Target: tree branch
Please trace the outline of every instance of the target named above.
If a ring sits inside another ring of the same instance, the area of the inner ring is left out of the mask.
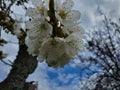
[[[23,88],[25,84],[26,78],[27,78],[29,74],[33,73],[37,66],[37,62],[36,57],[32,57],[32,56],[28,54],[27,49],[28,48],[24,45],[20,45],[18,55],[16,59],[13,64],[12,68],[8,76],[4,81],[0,83],[0,90],[24,90]]]

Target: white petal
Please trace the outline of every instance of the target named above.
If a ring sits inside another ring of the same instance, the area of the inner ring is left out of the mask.
[[[45,22],[40,23],[40,20],[36,20],[36,19],[30,22],[29,20],[26,24],[28,28],[27,34],[27,38],[26,38],[25,42],[28,47],[28,52],[33,55],[38,55],[39,51],[39,47],[40,48],[42,43],[48,38],[49,38],[52,33],[52,27],[49,23]]]
[[[63,2],[62,6],[63,10],[65,10],[67,12],[71,10],[74,4],[73,0],[65,0],[65,2]]]
[[[76,26],[72,26],[73,33],[74,32],[81,32],[81,34],[84,34],[85,33],[83,28],[79,25],[74,25]]]
[[[69,35],[66,39],[66,41],[70,47],[74,48],[72,49],[75,49],[75,51],[79,52],[77,51],[81,50],[82,47],[83,49],[83,40],[82,40],[80,35],[78,34],[80,33],[75,32],[77,33],[73,33]]]
[[[69,63],[71,59],[65,51],[64,52],[61,57],[58,58],[58,62],[57,65],[54,66],[55,68],[60,67],[64,67],[66,63],[67,65]]]
[[[35,8],[28,8],[26,11],[26,15],[28,16],[35,17],[37,15],[41,16],[40,15],[40,12]]]
[[[25,25],[26,25],[26,29],[30,29],[34,30],[39,28],[40,23],[40,19],[36,19],[38,18],[35,19],[31,21],[27,21]]]
[[[67,14],[66,19],[67,20],[73,21],[71,22],[78,21],[80,19],[80,15],[81,15],[79,11],[73,10],[72,10]]]
[[[33,5],[38,7],[42,5],[43,3],[43,1],[41,0],[32,0]]]
[[[60,0],[55,0],[55,7],[56,11],[57,11],[61,10],[61,6],[62,4]]]
[[[46,54],[39,54],[38,57],[37,57],[39,62],[43,62],[46,56],[44,55]]]
[[[69,28],[64,26],[62,29],[64,34],[70,35],[68,34],[70,34],[69,29]]]
[[[61,24],[63,21],[59,14],[57,13],[55,13],[55,15],[59,22],[60,20]]]
[[[66,24],[62,27],[63,33],[69,35],[73,33],[75,33],[81,37],[79,38],[85,38],[84,34],[85,32],[83,28],[79,25],[75,24],[72,25],[71,23],[69,26],[69,22],[68,24]]]
[[[61,23],[66,26],[70,26],[69,27],[73,26],[77,24],[78,23],[70,20],[63,19]]]
[[[40,49],[39,48],[40,52],[39,54],[43,56],[44,58],[45,56],[46,62],[47,62],[49,66],[53,66],[58,65],[57,63],[59,62],[58,59],[59,58],[63,55],[64,51],[63,53],[64,45],[64,39],[56,37],[54,38],[50,38],[42,44],[41,48]]]
[[[49,23],[45,22],[41,24],[39,30],[40,28],[40,31],[41,35],[40,33],[41,37],[47,37],[51,35],[52,35],[52,30],[53,30],[51,25]]]
[[[38,39],[35,39],[33,40],[28,37],[26,37],[25,42],[25,43],[28,47],[28,51],[30,55],[31,53],[33,56],[38,55],[39,51],[39,48],[41,45],[40,46],[41,42],[40,44]]]
[[[37,38],[38,38],[39,41],[42,42],[51,36],[52,32],[52,26],[50,24],[46,23],[42,24],[38,25],[40,26],[34,27],[37,29],[32,29],[27,31],[27,36],[31,37],[30,38],[30,39],[34,39],[33,40]]]
[[[45,8],[48,9],[49,9],[49,0],[45,0]]]
[[[66,53],[69,57],[71,59],[75,58],[75,57],[77,54],[77,52],[75,48],[74,48],[70,45],[66,43],[65,47],[65,51]]]

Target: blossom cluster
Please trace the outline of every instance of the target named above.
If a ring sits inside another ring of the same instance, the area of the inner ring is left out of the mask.
[[[49,66],[56,67],[54,68],[60,67],[64,67],[64,65],[74,58],[75,58],[78,53],[78,52],[83,50],[83,43],[84,29],[80,26],[79,25],[78,21],[80,18],[80,12],[76,10],[72,10],[74,3],[72,0],[65,0],[62,4],[60,0],[54,0],[54,10],[55,18],[53,22],[51,19],[49,1],[50,0],[32,0],[33,4],[36,7],[32,8],[32,7],[27,9],[26,14],[26,15],[30,17],[29,21],[26,22],[26,26],[27,34],[25,41],[25,43],[28,47],[28,52],[34,56],[37,56],[39,61],[41,62],[45,60]]]

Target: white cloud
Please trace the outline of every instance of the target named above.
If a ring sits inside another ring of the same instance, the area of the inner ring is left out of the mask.
[[[35,72],[31,75],[29,77],[27,80],[28,81],[32,81],[30,80],[37,81],[38,81],[38,90],[79,90],[78,88],[79,76],[80,75],[71,73],[67,74],[63,71],[59,72],[61,71],[57,70],[51,68],[47,66],[45,62],[43,63],[39,63],[39,64]],[[58,76],[52,79],[49,78],[49,74],[46,73],[49,71],[55,73],[59,74],[58,75]],[[71,78],[72,80],[71,84],[66,85],[68,82],[69,84],[69,81]],[[61,84],[63,85],[59,85],[59,82],[63,83]]]
[[[81,13],[81,21],[82,23],[80,24],[84,25],[84,28],[89,29],[89,28],[94,26],[98,24],[103,20],[103,16],[96,15],[96,11],[98,14],[97,9],[99,5],[100,8],[99,9],[108,17],[112,19],[116,19],[114,18],[118,19],[120,15],[120,7],[119,3],[120,5],[120,0],[74,0],[75,2],[75,6],[76,4],[75,8],[77,8]]]

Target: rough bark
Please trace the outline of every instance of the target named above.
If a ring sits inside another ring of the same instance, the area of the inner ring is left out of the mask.
[[[13,64],[12,68],[8,76],[4,81],[0,83],[0,90],[26,90],[28,89],[24,89],[26,84],[25,82],[27,77],[28,77],[29,74],[33,73],[37,66],[37,62],[36,57],[32,57],[32,56],[28,54],[27,49],[28,48],[24,45],[20,45],[18,55],[16,59]]]

